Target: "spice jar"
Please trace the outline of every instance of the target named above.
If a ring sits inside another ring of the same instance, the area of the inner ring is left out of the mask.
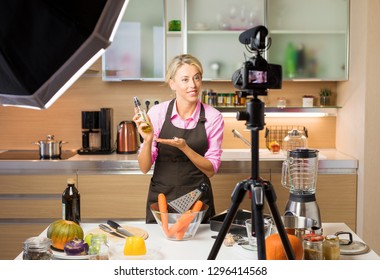
[[[50,248],[51,244],[51,240],[49,238],[43,237],[31,237],[24,241],[23,246],[23,260],[50,260],[52,255],[52,252]]]
[[[304,260],[323,260],[323,243],[324,237],[321,235],[317,235],[312,234],[308,235],[305,235],[303,238],[304,256]]]
[[[323,243],[323,255],[325,260],[339,260],[340,258],[340,250],[339,237],[335,235],[327,235]]]

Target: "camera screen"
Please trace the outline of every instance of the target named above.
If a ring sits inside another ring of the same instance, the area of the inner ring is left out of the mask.
[[[261,84],[267,83],[267,71],[249,70],[248,81],[248,83],[252,83]]]

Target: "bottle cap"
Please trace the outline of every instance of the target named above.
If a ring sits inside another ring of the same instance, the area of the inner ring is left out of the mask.
[[[141,106],[141,104],[137,97],[135,95],[134,99],[134,103],[136,107]]]
[[[75,184],[75,179],[73,178],[68,178],[67,180],[67,184]]]

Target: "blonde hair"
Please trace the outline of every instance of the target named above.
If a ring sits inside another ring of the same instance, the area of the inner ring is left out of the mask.
[[[191,65],[193,65],[198,68],[198,69],[202,77],[203,75],[203,69],[202,65],[198,59],[193,56],[189,54],[183,54],[177,56],[173,58],[167,69],[165,80],[166,83],[168,84],[171,79],[175,76],[177,72],[180,67],[186,64]]]

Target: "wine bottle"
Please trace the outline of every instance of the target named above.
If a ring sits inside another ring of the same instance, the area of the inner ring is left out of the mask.
[[[75,185],[75,181],[73,178],[69,178],[68,180],[67,178],[67,186],[62,195],[62,217],[64,220],[68,220],[73,221],[79,224],[81,219],[80,212],[80,194],[78,190]]]
[[[145,110],[142,107],[141,109],[141,104],[137,97],[134,97],[134,102],[136,109],[137,107],[138,113],[140,117],[146,124],[142,129],[144,132],[150,132],[152,128],[151,129],[151,125]]]

